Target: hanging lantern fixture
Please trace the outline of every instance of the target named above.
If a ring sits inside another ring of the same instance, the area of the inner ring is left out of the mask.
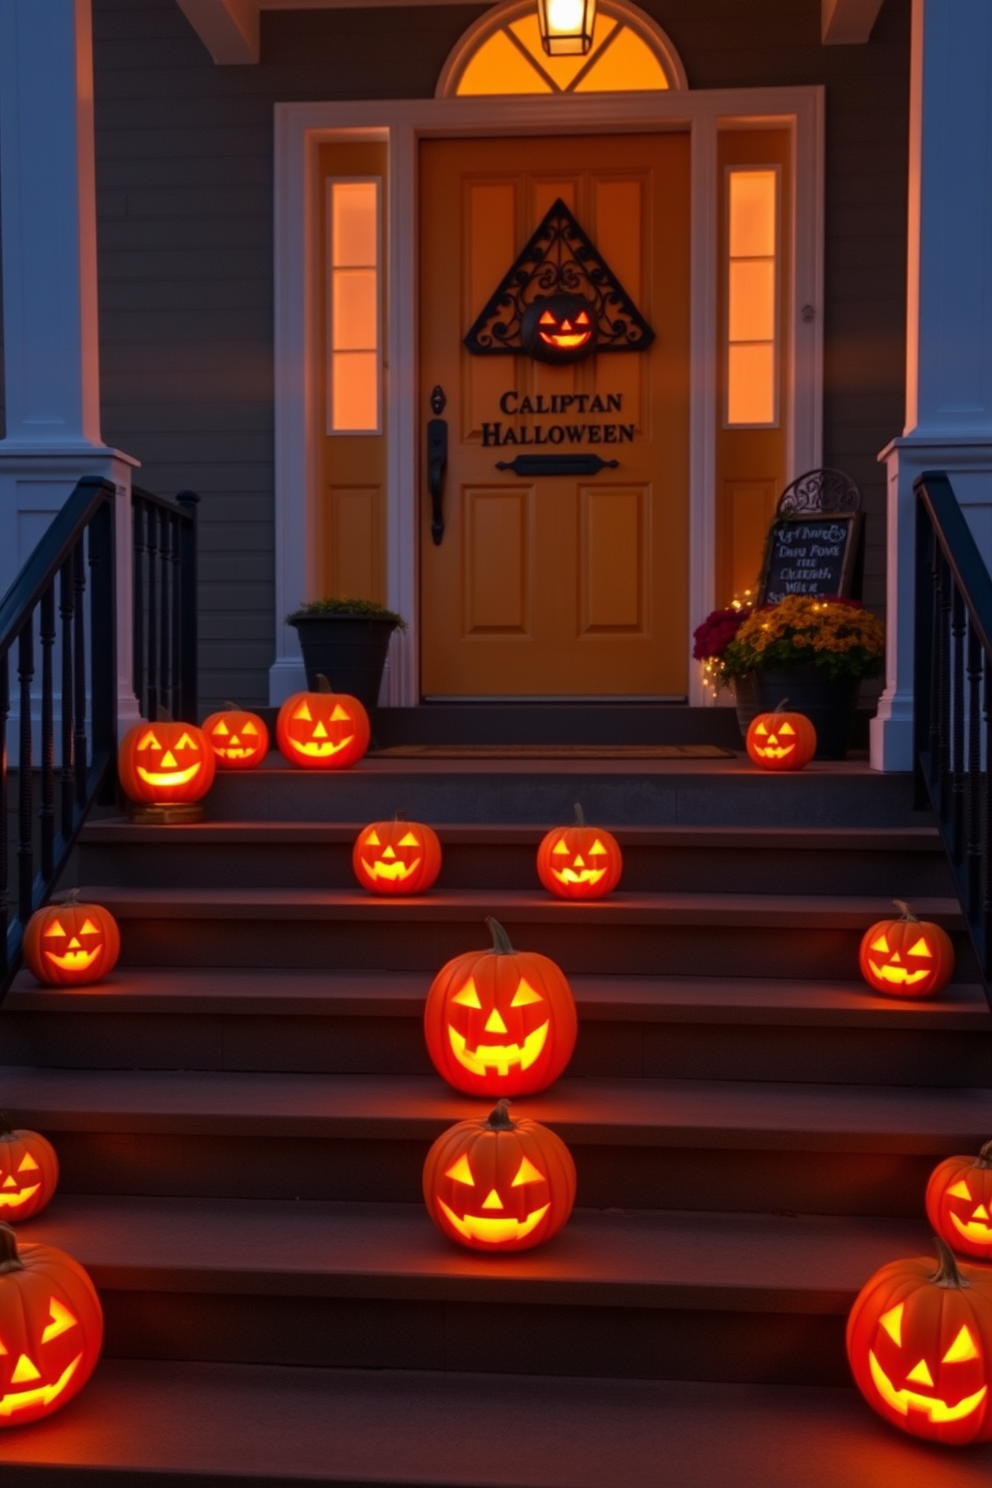
[[[583,55],[589,52],[592,44],[596,0],[537,0],[539,25],[543,48],[549,56]]]

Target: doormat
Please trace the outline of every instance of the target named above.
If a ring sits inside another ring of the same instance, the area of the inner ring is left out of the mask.
[[[734,751],[711,744],[680,745],[670,744],[645,745],[527,744],[408,744],[370,751],[370,757],[387,758],[460,759],[527,759],[686,760],[734,758]]]

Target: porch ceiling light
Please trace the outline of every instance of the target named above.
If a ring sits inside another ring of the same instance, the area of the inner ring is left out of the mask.
[[[549,56],[582,55],[588,53],[592,45],[596,0],[537,0],[539,26],[543,48]]]

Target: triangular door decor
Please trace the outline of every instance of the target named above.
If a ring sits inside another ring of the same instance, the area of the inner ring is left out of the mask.
[[[526,354],[551,362],[574,362],[595,352],[638,352],[647,349],[655,338],[653,331],[561,198],[556,200],[464,338],[465,347],[475,355]]]

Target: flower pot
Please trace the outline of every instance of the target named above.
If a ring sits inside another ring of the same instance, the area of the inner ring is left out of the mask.
[[[787,698],[790,710],[801,713],[810,719],[816,729],[817,743],[814,760],[837,760],[845,758],[853,735],[860,680],[852,677],[831,678],[825,670],[812,663],[779,670],[757,670],[752,675],[756,712],[772,711]]]
[[[368,710],[377,706],[387,651],[395,624],[393,620],[376,616],[331,614],[298,617],[289,621],[298,631],[309,689],[317,689],[317,674],[326,675],[334,691],[354,695]]]
[[[754,673],[732,678],[731,686],[735,702],[736,716],[743,740],[745,740],[749,726],[759,709],[755,694],[754,681]]]

